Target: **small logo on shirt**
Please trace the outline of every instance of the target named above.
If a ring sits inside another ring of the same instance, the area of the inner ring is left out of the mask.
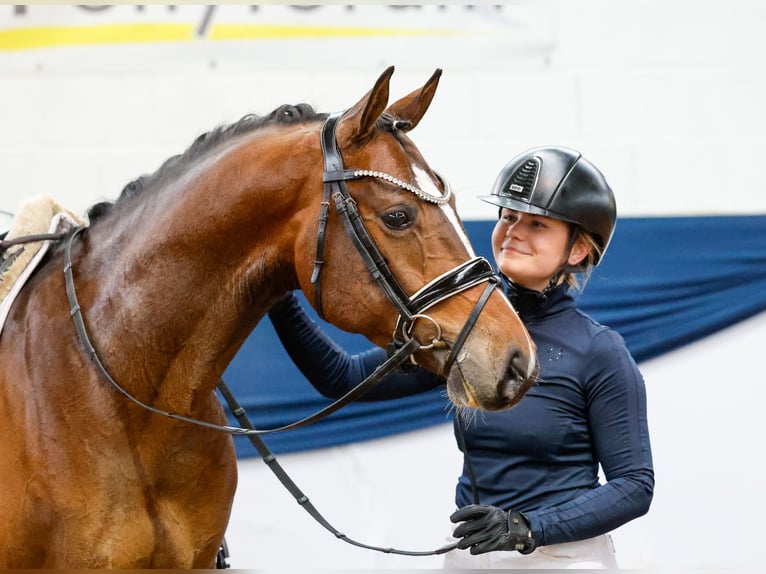
[[[562,358],[563,354],[563,349],[556,347],[548,347],[546,350],[545,357],[548,362],[552,362],[557,361]]]

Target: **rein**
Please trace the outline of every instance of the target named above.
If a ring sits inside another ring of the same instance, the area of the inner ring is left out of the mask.
[[[16,245],[42,241],[51,240],[60,240],[65,237],[66,233],[43,233],[41,234],[33,234],[21,236],[13,239],[4,239],[0,240],[0,253],[8,248]]]
[[[86,228],[79,227],[71,234],[65,246],[65,264],[64,269],[66,292],[71,308],[70,312],[80,341],[99,372],[113,387],[132,402],[151,412],[174,419],[239,436],[247,436],[264,462],[301,506],[320,524],[338,538],[357,547],[387,553],[411,556],[423,556],[443,554],[456,548],[457,542],[431,551],[411,551],[373,546],[355,540],[340,532],[329,523],[286,472],[260,436],[262,434],[278,432],[293,429],[313,423],[366,393],[390,372],[406,360],[421,344],[413,337],[368,377],[348,393],[327,407],[310,416],[291,424],[273,429],[254,429],[245,412],[223,380],[219,381],[217,387],[241,426],[220,425],[183,416],[156,408],[141,401],[132,395],[114,380],[102,363],[91,341],[83,321],[82,312],[77,299],[72,270],[71,249],[75,237]]]
[[[251,433],[248,438],[259,454],[264,462],[303,509],[307,512],[322,526],[337,538],[352,545],[366,549],[384,553],[411,556],[426,556],[443,554],[457,548],[457,542],[439,548],[431,551],[415,551],[401,550],[389,547],[380,547],[359,542],[342,533],[330,524],[286,472],[260,436]],[[220,380],[218,384],[218,389],[226,400],[230,409],[242,427],[252,428],[245,411],[239,404],[224,381]]]
[[[234,435],[254,435],[280,432],[305,426],[319,420],[360,397],[378,384],[381,379],[401,364],[421,346],[415,338],[411,339],[368,377],[345,395],[316,413],[303,419],[281,427],[269,429],[256,429],[217,424],[188,417],[154,407],[145,403],[132,395],[117,382],[110,374],[101,361],[92,343],[83,319],[82,311],[77,298],[74,282],[71,255],[71,248],[75,237],[86,228],[79,227],[71,234],[65,246],[65,263],[64,270],[66,294],[70,305],[70,311],[78,338],[101,375],[124,396],[134,403],[151,412],[173,419],[224,432]]]

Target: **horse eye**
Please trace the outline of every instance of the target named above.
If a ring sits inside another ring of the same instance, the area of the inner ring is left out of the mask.
[[[400,230],[409,226],[413,221],[409,214],[403,210],[397,210],[386,213],[382,217],[383,221],[386,226],[393,230]]]

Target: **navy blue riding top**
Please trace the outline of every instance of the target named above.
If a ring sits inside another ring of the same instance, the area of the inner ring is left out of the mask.
[[[613,330],[599,324],[578,309],[566,285],[559,286],[546,296],[522,289],[511,289],[509,295],[537,346],[541,369],[539,381],[513,409],[497,412],[482,412],[462,422],[464,441],[457,442],[464,455],[464,467],[456,488],[456,504],[458,508],[475,502],[470,472],[473,472],[478,502],[523,512],[529,520],[538,546],[580,540],[603,534],[647,512],[653,496],[654,477],[647,421],[644,381],[621,336]],[[338,399],[364,379],[386,360],[386,352],[376,347],[352,356],[329,339],[301,308],[296,296],[288,296],[270,311],[269,316],[288,354],[308,380],[325,396]],[[423,392],[444,384],[444,380],[420,368],[408,373],[393,372],[362,399],[366,401],[391,399]],[[599,482],[599,463],[607,482]]]

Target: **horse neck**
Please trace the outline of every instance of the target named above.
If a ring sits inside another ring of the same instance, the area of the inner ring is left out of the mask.
[[[130,213],[92,229],[80,273],[86,280],[84,313],[99,341],[97,345],[123,370],[134,371],[140,365],[140,376],[134,377],[138,391],[171,395],[178,410],[194,408],[178,397],[191,397],[213,388],[241,344],[275,300],[298,284],[291,264],[293,239],[280,232],[279,223],[289,217],[294,208],[281,198],[294,201],[295,193],[288,193],[272,158],[268,168],[259,161],[249,161],[245,167],[236,153],[222,153],[194,172],[143,199]],[[268,181],[268,185],[248,185],[244,181]],[[270,177],[255,177],[267,171]]]

